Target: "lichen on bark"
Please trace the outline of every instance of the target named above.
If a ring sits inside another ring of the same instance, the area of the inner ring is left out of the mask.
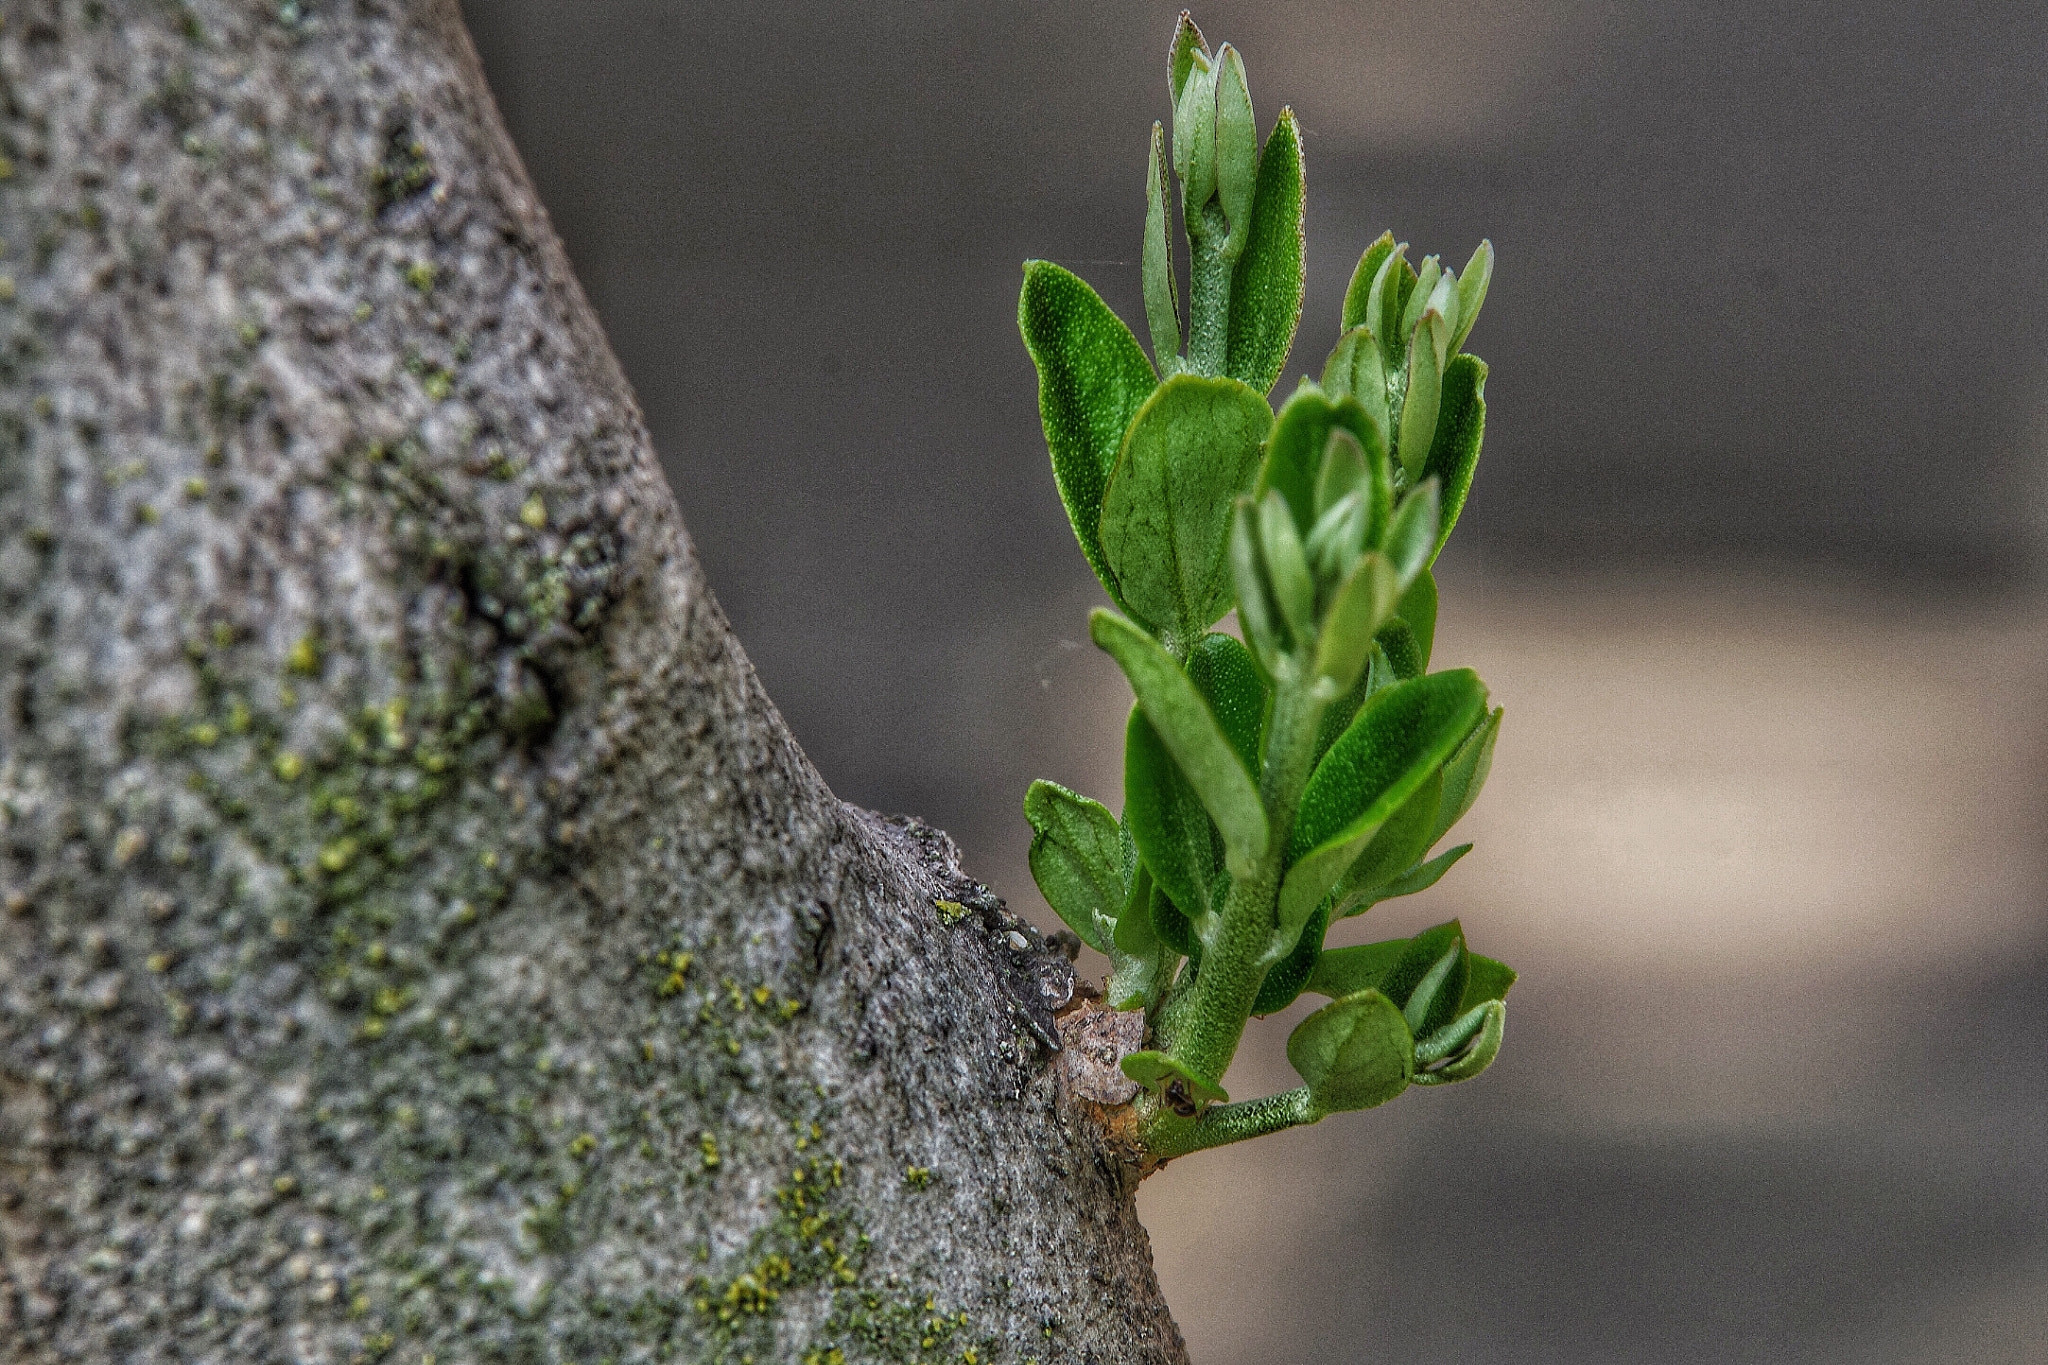
[[[942,834],[839,804],[780,724],[705,585],[632,399],[505,137],[451,2],[24,1],[0,9],[0,1061],[0,1335],[12,1360],[1179,1360],[1130,1201],[1132,1177],[1058,1101],[1045,1035],[1065,963],[963,873]]]

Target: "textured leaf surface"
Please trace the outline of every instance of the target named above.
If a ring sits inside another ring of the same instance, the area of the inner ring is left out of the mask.
[[[1370,1108],[1400,1095],[1414,1075],[1413,1040],[1399,1010],[1380,991],[1369,989],[1339,998],[1304,1019],[1287,1041],[1288,1060],[1308,1084],[1316,1106],[1327,1113]]]
[[[1194,684],[1158,643],[1129,622],[1099,608],[1091,616],[1091,635],[1097,644],[1116,659],[1132,685],[1140,706],[1222,833],[1232,870],[1248,870],[1267,848],[1269,836],[1265,813],[1252,779]]]
[[[1132,614],[1190,644],[1228,611],[1234,596],[1228,561],[1229,525],[1234,499],[1252,485],[1273,417],[1262,395],[1232,379],[1179,374],[1162,383],[1134,416],[1110,476],[1101,511],[1101,547]]]
[[[1371,288],[1384,262],[1396,249],[1395,239],[1389,230],[1373,242],[1363,254],[1349,282],[1343,302],[1340,331],[1347,333],[1362,325],[1377,331],[1378,318],[1370,316],[1368,305]]]
[[[1184,1063],[1159,1051],[1142,1051],[1128,1054],[1122,1060],[1121,1065],[1125,1075],[1147,1089],[1161,1091],[1177,1080],[1186,1087],[1190,1098],[1200,1103],[1226,1103],[1229,1097],[1220,1084],[1195,1072]]]
[[[1123,602],[1101,547],[1100,528],[1104,492],[1127,429],[1156,384],[1154,369],[1131,332],[1085,282],[1059,266],[1042,260],[1026,262],[1019,306],[1019,327],[1039,375],[1039,408],[1058,489],[1082,551],[1113,600]]]
[[[1224,852],[1219,834],[1198,794],[1183,774],[1141,706],[1132,710],[1127,726],[1125,759],[1126,817],[1139,851],[1157,886],[1187,918],[1213,923],[1213,913],[1221,909],[1220,901],[1212,903],[1215,880],[1224,867]],[[1189,951],[1177,931],[1154,915],[1155,927],[1169,944],[1185,954]]]
[[[1115,921],[1124,903],[1125,889],[1120,867],[1120,836],[1117,822],[1103,806],[1052,782],[1034,781],[1027,793],[1024,810],[1034,833],[1028,856],[1030,868],[1049,905],[1086,945],[1108,954]]]
[[[1292,951],[1268,970],[1251,1011],[1252,1015],[1265,1016],[1286,1008],[1301,994],[1317,964],[1328,922],[1326,909],[1320,906],[1303,928],[1300,937]]]
[[[1484,387],[1487,371],[1486,363],[1476,357],[1462,354],[1451,359],[1443,373],[1435,435],[1422,475],[1440,480],[1440,520],[1435,553],[1440,553],[1454,528],[1471,486],[1483,437],[1485,416]]]
[[[1354,398],[1333,399],[1317,385],[1305,384],[1289,397],[1275,418],[1254,493],[1262,500],[1269,490],[1279,491],[1293,516],[1298,533],[1306,535],[1315,523],[1314,491],[1332,429],[1341,428],[1351,433],[1365,455],[1369,466],[1385,458],[1382,436],[1363,407]]]
[[[1300,924],[1345,871],[1366,842],[1449,757],[1484,715],[1485,687],[1471,670],[1453,670],[1389,686],[1369,698],[1349,727],[1322,758],[1308,784],[1289,843],[1289,868],[1278,905],[1281,925]]]
[[[1363,913],[1379,902],[1419,893],[1435,885],[1455,863],[1472,850],[1473,844],[1463,844],[1455,847],[1377,886],[1367,888],[1356,900],[1340,883],[1339,904],[1345,907],[1340,917],[1348,917]]]
[[[1409,941],[1405,938],[1376,943],[1322,951],[1305,988],[1334,998],[1378,988],[1406,950]]]
[[[1259,157],[1255,193],[1250,214],[1250,236],[1232,274],[1226,372],[1264,394],[1271,390],[1281,375],[1299,321],[1304,287],[1304,168],[1297,124],[1292,110],[1284,107]]]

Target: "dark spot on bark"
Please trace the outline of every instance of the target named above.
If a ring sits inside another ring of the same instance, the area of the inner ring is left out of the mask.
[[[389,209],[428,191],[433,185],[435,173],[424,144],[416,135],[409,121],[398,119],[387,125],[385,154],[371,173],[370,195],[373,214],[382,214]]]

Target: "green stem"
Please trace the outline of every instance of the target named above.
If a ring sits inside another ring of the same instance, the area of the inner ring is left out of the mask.
[[[1212,202],[1202,212],[1203,232],[1190,234],[1190,307],[1187,368],[1194,373],[1211,376],[1223,375],[1227,361],[1228,313],[1235,260],[1220,249],[1226,231],[1220,208]]]
[[[1260,795],[1269,819],[1269,849],[1247,878],[1234,879],[1223,909],[1221,931],[1215,943],[1206,947],[1192,990],[1160,1016],[1160,1046],[1198,1074],[1219,1081],[1231,1062],[1269,965],[1265,959],[1272,938],[1285,849],[1310,768],[1324,703],[1306,682],[1281,681],[1277,686],[1274,712],[1267,740]]]
[[[1161,1160],[1317,1122],[1323,1115],[1313,1106],[1307,1086],[1256,1100],[1215,1106],[1196,1117],[1183,1117],[1163,1108],[1144,1128],[1144,1140],[1148,1153]]]

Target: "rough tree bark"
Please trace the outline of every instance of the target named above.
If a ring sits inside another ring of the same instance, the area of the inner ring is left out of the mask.
[[[838,803],[788,736],[706,588],[631,396],[507,140],[451,0],[15,0],[0,37],[0,955],[0,1351],[8,1360],[1182,1360],[1153,1278],[1128,1173],[1058,1101],[1045,1031],[1068,968],[963,874],[944,835]]]

